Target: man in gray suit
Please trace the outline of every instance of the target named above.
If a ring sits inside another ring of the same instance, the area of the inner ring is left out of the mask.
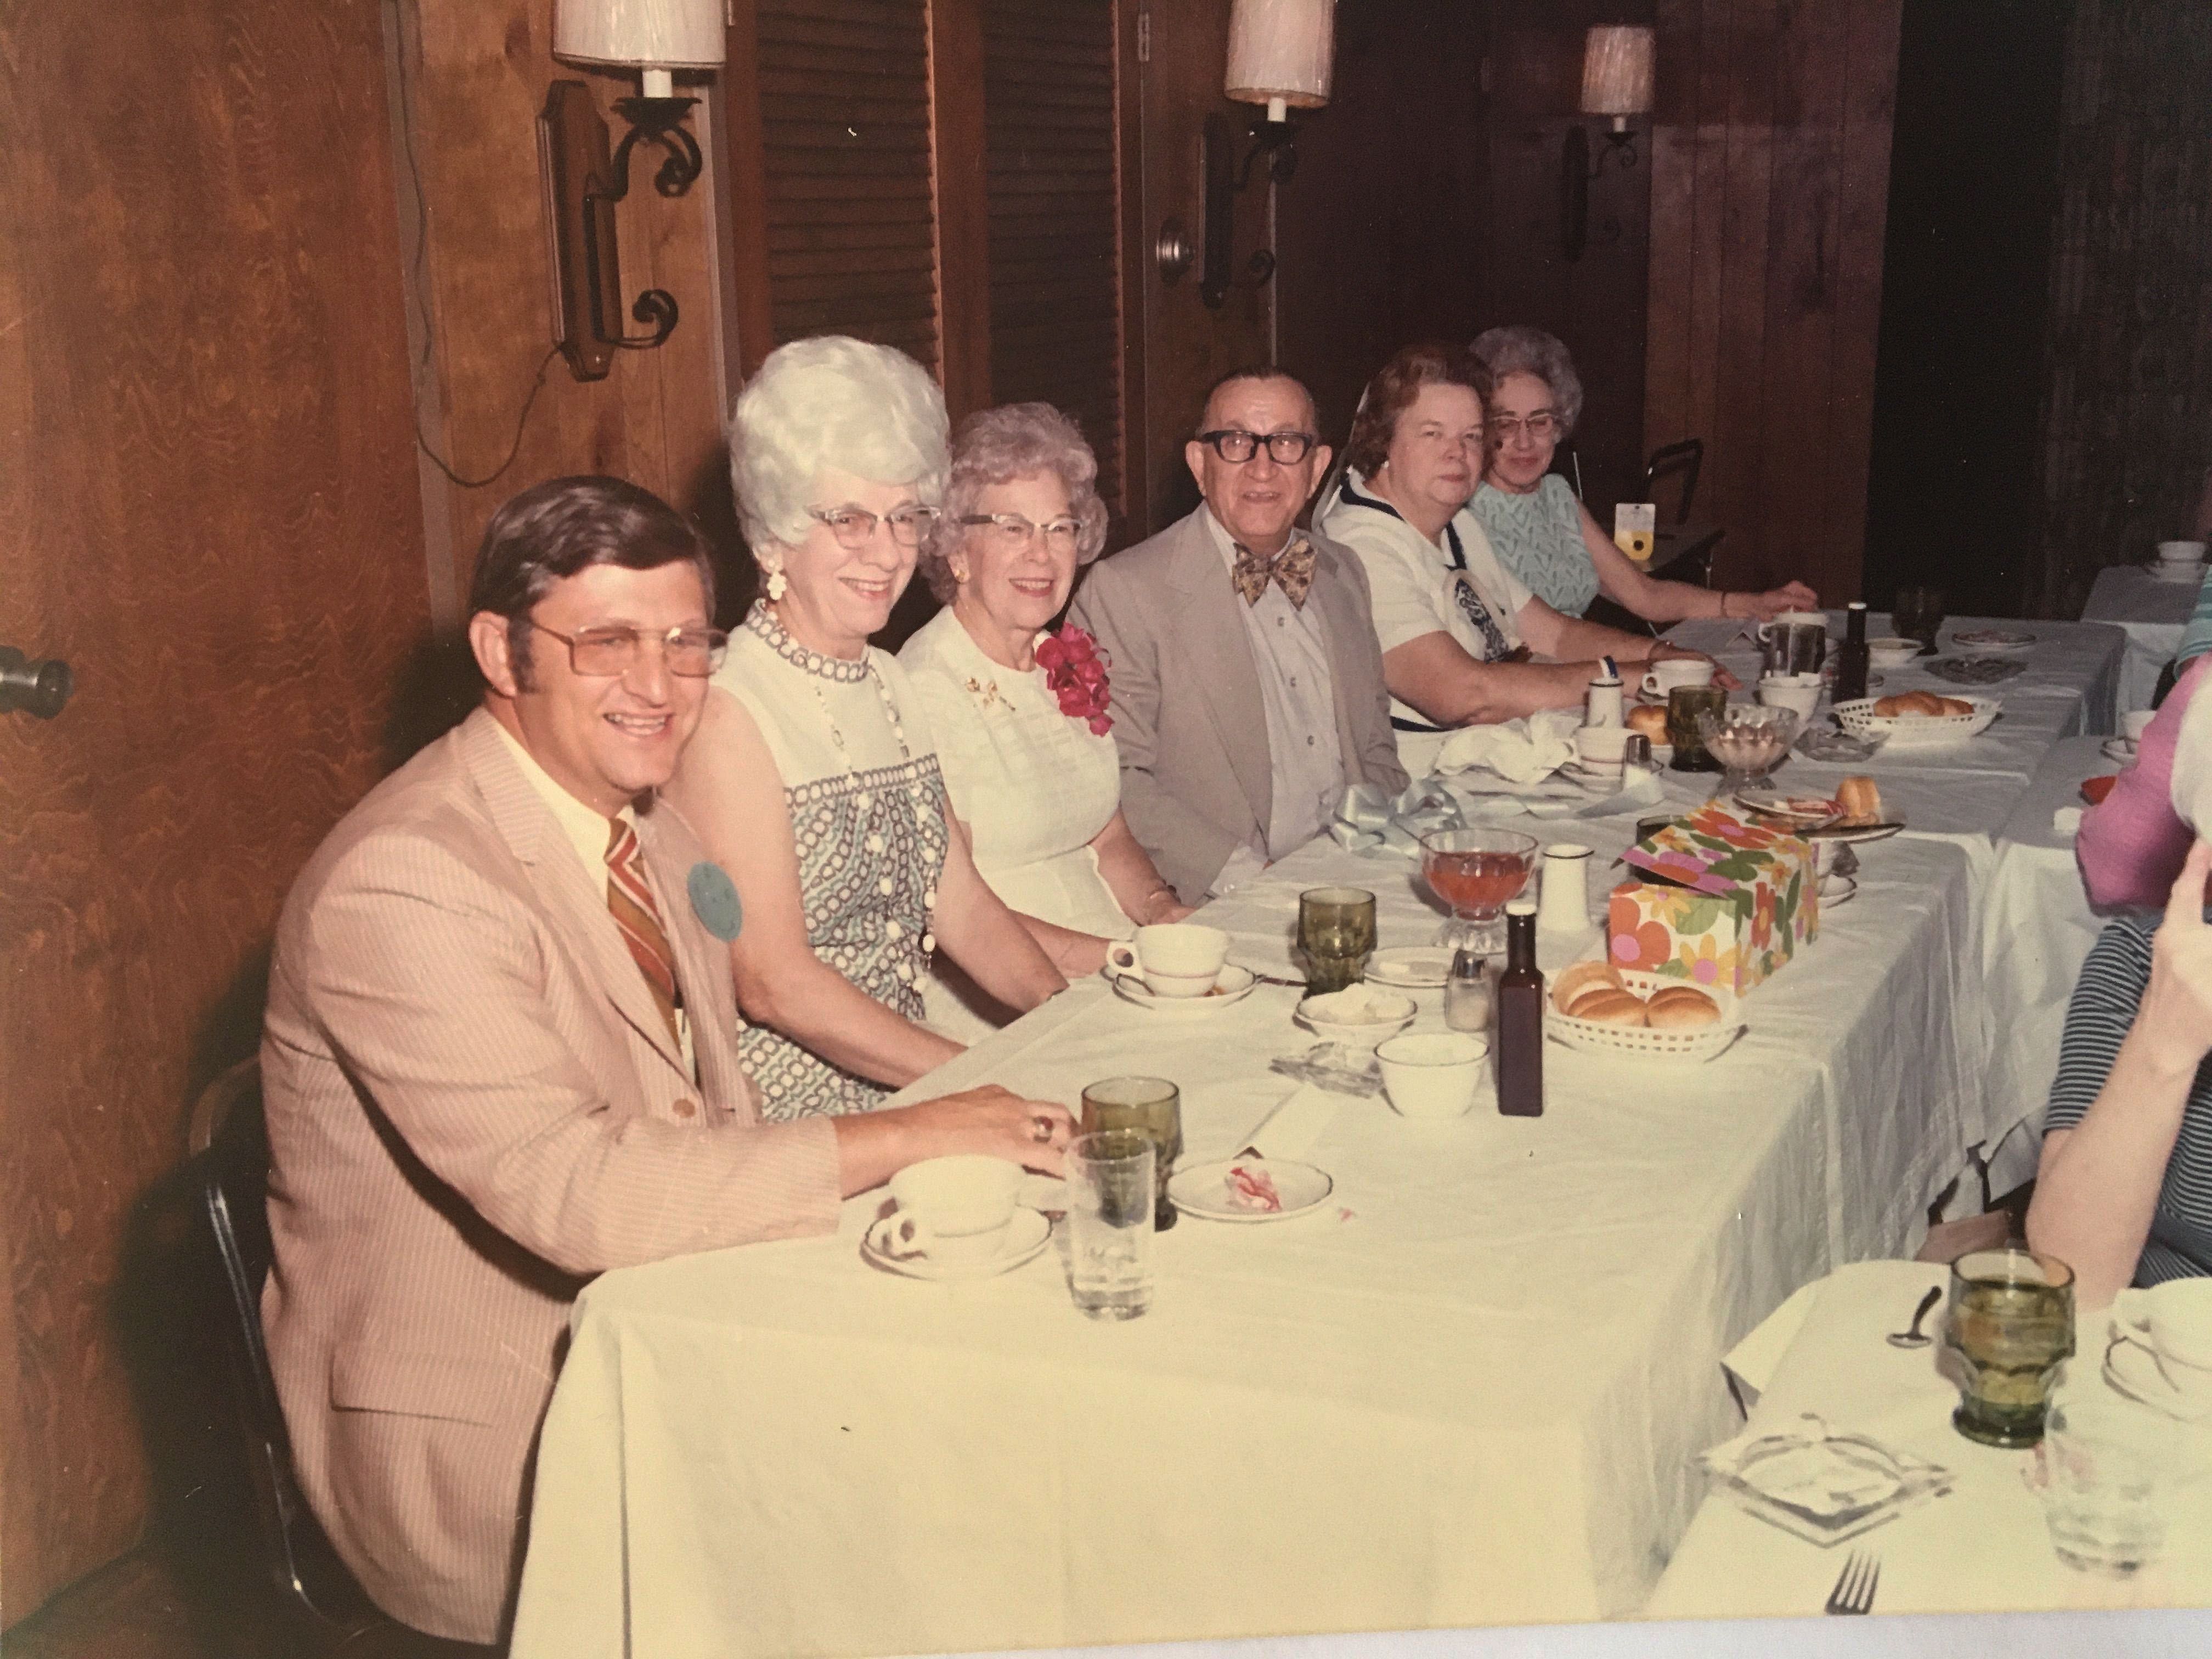
[[[1120,757],[1122,808],[1137,838],[1187,903],[1229,890],[1322,830],[1345,785],[1368,782],[1395,792],[1407,781],[1396,754],[1366,577],[1357,556],[1296,523],[1331,456],[1316,435],[1314,402],[1299,381],[1271,368],[1237,371],[1215,385],[1186,456],[1205,503],[1181,522],[1093,568],[1073,605],[1071,620],[1092,633],[1110,659],[1111,713]]]

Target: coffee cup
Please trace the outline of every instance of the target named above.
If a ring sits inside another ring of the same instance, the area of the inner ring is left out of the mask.
[[[1645,694],[1663,698],[1678,688],[1707,686],[1713,679],[1716,666],[1710,661],[1699,659],[1667,659],[1654,664],[1640,683]]]
[[[1631,738],[1636,735],[1622,726],[1587,726],[1577,730],[1575,739],[1578,760],[1584,769],[1603,780],[1617,781],[1623,775],[1625,755]]]
[[[940,1265],[973,1265],[999,1255],[1012,1218],[1024,1174],[1018,1164],[993,1156],[964,1154],[934,1158],[908,1166],[890,1178],[890,1191],[898,1208],[870,1228],[868,1243],[880,1255],[902,1260],[918,1257]]]
[[[2157,557],[2162,564],[2179,568],[2203,563],[2205,560],[2207,544],[2203,540],[2163,540],[2157,544]]]
[[[2123,714],[2120,719],[2121,736],[2131,746],[2140,745],[2145,731],[2155,716],[2155,710],[2136,710]]]
[[[1406,1033],[1387,1040],[1376,1049],[1389,1104],[1402,1116],[1410,1119],[1441,1120],[1460,1117],[1471,1109],[1486,1073],[1487,1040],[1468,1033]]]
[[[1762,705],[1793,710],[1800,718],[1801,726],[1812,720],[1822,693],[1822,682],[1818,675],[1765,676],[1758,682],[1756,699]]]
[[[1132,941],[1116,941],[1107,948],[1107,968],[1116,976],[1136,976],[1154,996],[1172,999],[1200,998],[1212,990],[1227,958],[1229,936],[1219,929],[1188,922],[1151,925],[1138,929]]]

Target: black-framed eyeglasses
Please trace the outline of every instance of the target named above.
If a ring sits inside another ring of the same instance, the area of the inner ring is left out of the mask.
[[[959,523],[969,527],[993,526],[991,539],[1010,553],[1026,550],[1041,533],[1049,551],[1073,551],[1078,546],[1081,528],[1080,520],[1068,514],[1039,525],[1019,514],[1002,513],[963,514]]]
[[[847,506],[826,509],[807,507],[809,515],[829,527],[839,544],[848,550],[860,550],[873,538],[878,522],[888,526],[894,544],[903,548],[914,549],[926,540],[939,515],[935,508],[917,505],[899,507],[882,516],[856,507]]]
[[[1290,465],[1302,461],[1318,441],[1316,434],[1286,430],[1261,434],[1232,428],[1197,434],[1197,441],[1210,447],[1219,458],[1231,464],[1245,464],[1253,459],[1263,441],[1272,459],[1279,465]]]
[[[670,672],[687,678],[706,678],[720,666],[726,655],[729,635],[716,629],[675,628],[660,634],[631,628],[598,628],[570,636],[526,617],[528,625],[562,641],[568,647],[574,672],[586,678],[616,678],[628,672],[636,663],[644,639],[658,641]]]

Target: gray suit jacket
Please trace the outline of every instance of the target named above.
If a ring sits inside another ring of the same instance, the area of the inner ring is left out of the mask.
[[[1088,572],[1070,619],[1093,634],[1109,655],[1113,732],[1119,749],[1122,809],[1139,843],[1186,902],[1200,902],[1236,848],[1263,838],[1272,814],[1272,766],[1259,679],[1236,594],[1200,507],[1160,534],[1116,554]],[[1339,744],[1348,781],[1400,790],[1407,778],[1398,759],[1364,570],[1350,551],[1316,533],[1316,572],[1307,605],[1319,618],[1330,656]]]

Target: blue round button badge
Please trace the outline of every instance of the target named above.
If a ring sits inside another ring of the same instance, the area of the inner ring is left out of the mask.
[[[738,938],[742,929],[742,902],[731,878],[719,865],[706,860],[694,865],[687,876],[687,890],[695,915],[712,935],[726,943]]]

